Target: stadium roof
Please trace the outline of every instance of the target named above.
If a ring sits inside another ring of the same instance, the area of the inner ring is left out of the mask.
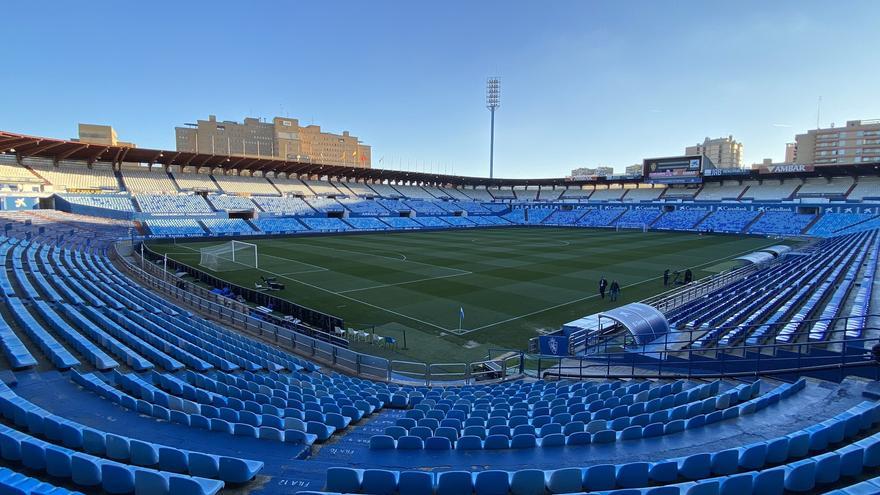
[[[563,178],[523,179],[495,179],[370,168],[360,168],[250,156],[221,155],[94,144],[50,138],[32,136],[0,131],[0,153],[13,152],[24,157],[40,157],[55,160],[79,160],[91,163],[99,161],[116,163],[127,162],[209,168],[316,175],[343,178],[447,184],[490,185],[564,185],[573,183]]]
[[[223,155],[94,144],[0,131],[0,153],[13,152],[22,157],[40,157],[56,161],[77,160],[93,163],[99,161],[117,163],[127,162],[252,171],[315,175],[351,179],[439,184],[497,186],[540,185],[568,185],[642,182],[642,178],[617,176],[578,180],[561,177],[553,178],[513,179],[460,176],[370,168],[361,168],[248,156],[232,155]],[[824,166],[796,174],[803,176],[880,175],[880,162],[851,165]],[[723,180],[759,178],[764,179],[781,179],[792,177],[793,173],[761,173],[750,171],[745,175],[705,177],[705,182],[719,182]]]

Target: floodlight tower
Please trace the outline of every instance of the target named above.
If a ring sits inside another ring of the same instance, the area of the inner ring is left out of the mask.
[[[489,110],[491,115],[490,134],[490,179],[493,178],[494,154],[494,129],[495,111],[500,105],[500,78],[496,77],[491,77],[487,79],[486,92],[486,105]]]

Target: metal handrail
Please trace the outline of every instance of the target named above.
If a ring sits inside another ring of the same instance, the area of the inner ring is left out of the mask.
[[[599,353],[579,356],[571,355],[567,356],[547,355],[542,355],[538,353],[526,353],[527,355],[549,359],[590,360],[598,359],[604,356],[644,354],[643,355],[657,354],[662,355],[670,355],[678,353],[709,354],[716,352],[730,353],[739,352],[760,352],[767,349],[790,348],[807,346],[813,348],[825,347],[831,344],[847,345],[861,343],[880,343],[880,337],[869,338],[863,337],[859,338],[852,338],[806,342],[777,343],[769,344],[754,344],[750,345],[697,348],[686,348],[678,350],[663,349],[659,350],[648,350],[645,345],[642,350],[626,349],[616,352]],[[521,352],[520,350],[509,348],[493,348],[494,352]],[[880,327],[870,326],[861,328],[865,330],[877,330],[880,334]],[[864,317],[880,317],[880,314],[869,314]],[[834,319],[827,318],[820,320],[803,320],[806,321],[826,321]],[[838,317],[837,320],[856,318],[857,317]],[[868,345],[865,349],[871,349]]]
[[[857,342],[860,338],[851,338],[805,342],[799,342],[756,344],[743,344],[732,346],[718,346],[716,337],[714,346],[695,348],[691,346],[696,337],[702,336],[707,330],[691,328],[692,329],[678,329],[664,335],[662,344],[663,348],[660,352],[672,354],[690,351],[701,353],[710,353],[714,351],[728,352],[743,349],[779,347],[802,345],[826,346],[830,344],[839,344]],[[867,319],[873,317],[880,317],[878,313],[872,313],[862,316],[854,316],[850,315],[825,318],[814,318],[797,321],[804,327],[796,334],[792,335],[793,339],[809,334],[809,327],[816,323],[823,322],[829,322],[829,329],[825,332],[830,335],[846,331],[851,320]],[[716,327],[710,329],[719,333],[718,337],[735,330],[745,330],[762,327],[781,328],[795,320],[786,320],[773,323],[760,323],[732,325]],[[607,341],[601,343],[606,351],[612,344],[616,347],[622,346],[629,352],[641,347],[643,353],[648,351],[648,347],[661,344],[657,341],[635,345],[635,341],[629,341],[629,336],[624,334],[624,343]],[[688,344],[679,349],[670,349],[669,344],[677,341],[670,342],[670,338],[676,336],[686,336]],[[598,345],[593,348],[594,352],[585,355],[593,356],[607,352],[600,352]],[[844,322],[843,329],[838,330],[833,327],[840,321]],[[873,327],[862,327],[862,331],[876,329]],[[767,335],[766,340],[772,339],[774,335]],[[740,341],[748,336],[739,336]]]
[[[782,375],[801,375],[812,372],[840,370],[840,379],[845,377],[844,370],[851,368],[874,367],[874,380],[880,380],[880,367],[873,359],[859,362],[854,362],[763,370],[751,371],[702,372],[698,373],[667,372],[662,374],[631,373],[613,372],[594,374],[580,372],[577,376],[556,370],[564,370],[569,368],[564,367],[548,369],[537,375],[543,378],[572,379],[589,379],[593,378],[614,379],[711,379],[772,377]],[[587,368],[594,366],[598,368],[606,367],[603,365],[588,365]]]
[[[697,298],[742,279],[758,270],[757,265],[749,265],[737,269],[716,274],[697,280],[693,282],[647,298],[639,302],[650,305],[664,312],[672,310]]]
[[[543,376],[548,372],[570,378],[621,378],[637,376],[655,378],[694,377],[708,378],[715,377],[764,376],[795,373],[800,374],[813,371],[875,365],[871,350],[874,345],[880,344],[880,337],[810,342],[780,343],[731,347],[716,347],[698,350],[694,349],[684,349],[679,351],[661,350],[643,350],[613,352],[583,356],[551,356],[528,354],[523,357],[526,362],[536,364],[535,376]],[[824,348],[832,344],[842,345],[841,352],[816,355],[811,350]],[[787,351],[792,355],[780,355],[780,351]],[[865,327],[864,330],[880,330],[874,327]],[[620,368],[629,368],[629,372],[620,371]],[[786,366],[793,362],[796,366]]]

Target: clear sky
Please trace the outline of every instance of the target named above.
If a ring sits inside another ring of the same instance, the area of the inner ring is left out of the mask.
[[[174,126],[214,114],[224,120],[288,115],[337,133],[347,129],[373,147],[373,167],[488,175],[489,114],[484,105],[486,76],[502,77],[502,100],[496,122],[496,177],[548,177],[564,175],[577,166],[613,165],[618,171],[646,157],[675,155],[704,138],[732,135],[744,143],[746,165],[766,157],[782,161],[785,143],[816,124],[818,96],[822,95],[821,125],[843,125],[846,120],[880,118],[880,55],[876,49],[880,12],[879,1],[528,1],[174,1],[154,0],[138,2],[4,1],[3,66],[0,82],[0,130],[66,138],[76,136],[76,122],[112,124],[122,138],[146,147],[174,149]]]

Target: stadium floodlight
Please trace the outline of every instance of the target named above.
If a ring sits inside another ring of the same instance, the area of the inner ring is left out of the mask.
[[[500,78],[496,77],[491,77],[487,79],[486,92],[486,106],[489,110],[491,115],[490,134],[490,171],[489,175],[490,179],[493,178],[494,166],[494,129],[495,111],[500,105],[500,97],[501,93],[500,86]]]

